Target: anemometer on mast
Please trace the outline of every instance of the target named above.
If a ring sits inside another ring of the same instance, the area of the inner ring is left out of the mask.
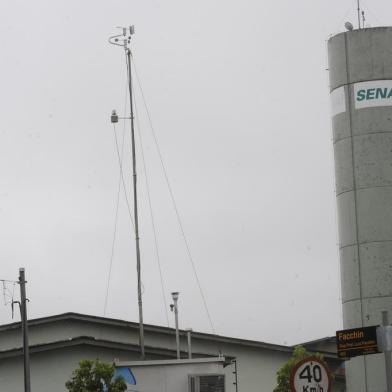
[[[134,25],[127,27],[116,27],[122,30],[122,34],[117,35],[109,37],[109,43],[113,44],[114,45],[121,46],[127,49],[129,44],[130,44],[131,38],[131,37],[135,32]],[[122,41],[122,43],[119,42]]]
[[[132,79],[131,62],[131,51],[129,47],[132,36],[136,32],[133,25],[129,27],[117,27],[122,29],[122,34],[116,35],[109,38],[109,43],[113,45],[119,46],[124,48],[126,56],[128,75],[128,83],[130,99],[130,118],[122,117],[119,119],[130,119],[131,121],[132,158],[133,172],[133,188],[134,210],[134,223],[136,247],[137,275],[139,319],[139,341],[141,358],[145,360],[144,334],[143,317],[142,294],[141,269],[139,235],[138,210],[137,195],[137,184],[136,161],[135,138],[134,116],[133,101]],[[115,110],[113,110],[111,116],[111,122],[114,124],[118,122],[119,118]]]

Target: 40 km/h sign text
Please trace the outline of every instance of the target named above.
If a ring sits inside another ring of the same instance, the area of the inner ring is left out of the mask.
[[[331,382],[330,373],[325,364],[316,357],[309,357],[297,364],[292,370],[290,380],[290,387],[292,392],[331,392]]]

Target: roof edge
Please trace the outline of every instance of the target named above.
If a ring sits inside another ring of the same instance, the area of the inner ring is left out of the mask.
[[[28,320],[29,327],[56,322],[68,320],[97,323],[125,328],[130,328],[139,329],[139,323],[124,320],[99,316],[83,314],[72,312],[67,312],[65,313],[32,319]],[[287,346],[259,341],[226,336],[194,331],[192,334],[193,338],[204,340],[214,340],[220,342],[235,344],[251,347],[268,349],[278,351],[286,352],[288,353],[293,351],[294,346]],[[156,332],[168,334],[175,334],[175,329],[163,326],[148,324],[144,324],[144,328],[145,332]],[[9,330],[18,329],[22,326],[20,322],[15,322],[8,324],[0,325],[0,332]],[[186,335],[186,330],[180,330],[180,334],[184,336]]]

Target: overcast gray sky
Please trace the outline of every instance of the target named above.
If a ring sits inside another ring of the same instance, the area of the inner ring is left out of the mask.
[[[340,286],[327,65],[326,41],[331,34],[342,31],[345,20],[356,21],[355,0],[299,1],[221,0],[117,0],[105,1],[3,0],[0,4],[0,121],[0,279],[16,279],[20,265],[27,268],[30,318],[71,311],[103,316],[104,303],[113,237],[119,169],[109,112],[114,108],[124,114],[126,78],[123,51],[108,44],[107,37],[116,33],[115,26],[135,24],[136,30],[132,46],[136,64],[188,241],[217,333],[283,344],[292,344],[331,335],[341,327]],[[138,90],[137,101],[167,300],[174,289],[180,291],[180,326],[211,332],[198,288],[188,259]],[[122,193],[106,316],[137,321],[135,250],[132,229]],[[166,324],[142,164],[139,159],[141,239],[145,323]],[[392,6],[388,0],[363,1],[369,26],[389,25]],[[124,173],[131,196],[129,123],[125,140]],[[0,306],[0,323],[12,322],[10,306]],[[121,123],[116,130],[121,139]]]

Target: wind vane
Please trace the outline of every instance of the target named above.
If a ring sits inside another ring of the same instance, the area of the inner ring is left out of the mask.
[[[116,28],[122,29],[122,34],[117,35],[109,37],[109,43],[115,45],[124,47],[126,50],[131,40],[131,36],[136,32],[133,25],[128,28],[124,27],[118,27]]]

